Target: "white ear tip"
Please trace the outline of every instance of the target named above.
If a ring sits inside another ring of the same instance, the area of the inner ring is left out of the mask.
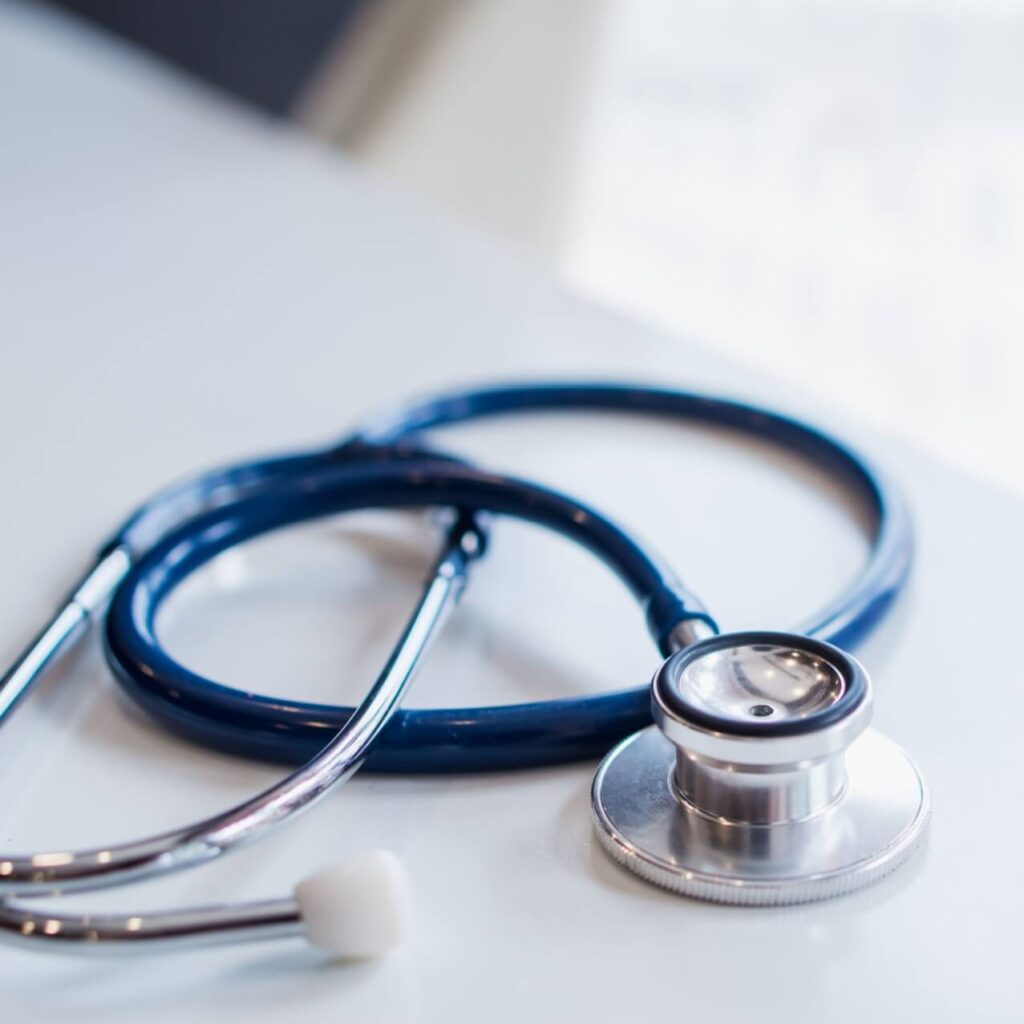
[[[394,854],[385,850],[370,850],[347,862],[324,867],[303,880],[295,889],[295,897],[310,943],[341,958],[370,958],[382,955],[400,944],[407,930],[412,910],[408,880],[402,864]]]

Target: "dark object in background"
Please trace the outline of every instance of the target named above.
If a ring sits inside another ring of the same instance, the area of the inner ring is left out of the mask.
[[[287,115],[320,63],[370,0],[52,0],[50,1],[131,40],[234,94],[274,114]]]

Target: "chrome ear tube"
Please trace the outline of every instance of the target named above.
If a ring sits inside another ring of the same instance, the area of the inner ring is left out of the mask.
[[[928,827],[929,797],[919,770],[899,746],[870,728],[873,691],[865,671],[853,658],[828,643],[788,633],[750,632],[708,637],[669,656],[651,682],[655,724],[613,748],[598,768],[592,791],[592,807],[598,838],[614,859],[648,881],[684,895],[726,903],[754,905],[781,905],[823,899],[867,886],[900,865],[916,848]]]

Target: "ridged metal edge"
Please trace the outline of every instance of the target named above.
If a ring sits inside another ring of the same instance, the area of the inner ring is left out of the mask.
[[[641,851],[621,841],[592,803],[591,810],[595,832],[602,847],[612,859],[645,881],[677,894],[710,902],[744,906],[782,906],[813,902],[849,894],[873,884],[902,866],[920,846],[927,834],[931,816],[930,797],[925,789],[920,813],[908,827],[905,841],[896,840],[879,855],[858,868],[806,879],[782,880],[770,883],[718,879],[695,872],[668,869],[646,858]]]

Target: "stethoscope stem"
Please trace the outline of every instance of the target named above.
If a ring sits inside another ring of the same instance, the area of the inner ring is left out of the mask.
[[[195,825],[144,840],[102,849],[5,857],[0,863],[0,933],[19,939],[65,940],[69,946],[234,941],[244,938],[272,938],[305,930],[297,901],[289,899],[153,913],[106,915],[61,915],[22,906],[16,898],[93,890],[151,878],[202,863],[255,839],[314,804],[359,769],[374,742],[399,705],[426,653],[461,595],[471,563],[482,551],[482,538],[469,518],[455,523],[406,628],[373,687],[345,725],[318,755],[279,783],[246,802]],[[23,691],[80,626],[66,628],[59,615],[9,676]]]

